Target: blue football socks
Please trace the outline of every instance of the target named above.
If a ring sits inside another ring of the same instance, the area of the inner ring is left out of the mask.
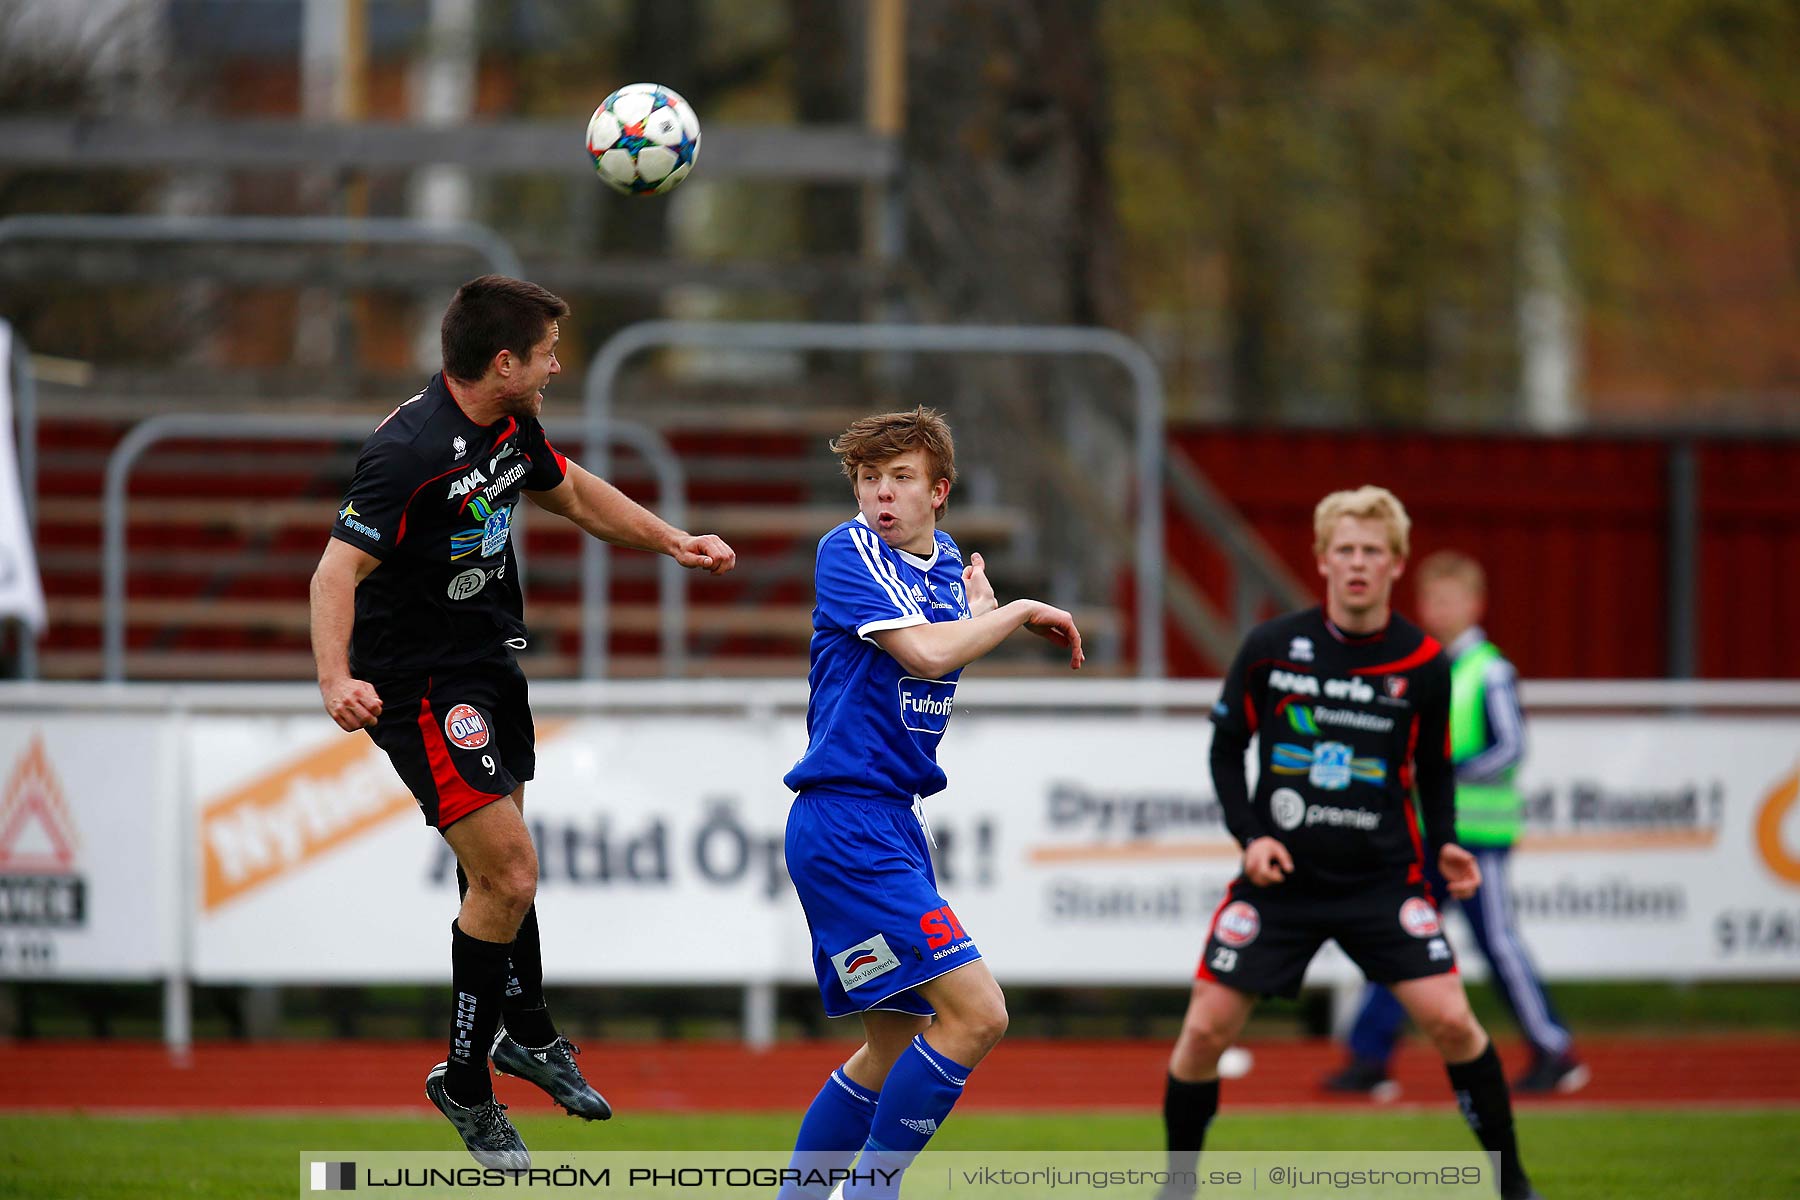
[[[837,1177],[831,1174],[849,1166],[869,1136],[880,1094],[855,1083],[841,1067],[833,1072],[806,1112],[799,1130],[790,1167],[802,1173],[800,1182],[784,1183],[776,1200],[810,1200],[827,1196]]]
[[[891,1200],[899,1195],[901,1175],[942,1124],[961,1095],[970,1070],[935,1051],[921,1035],[916,1036],[891,1069],[881,1091],[868,1138],[844,1192],[845,1200]]]

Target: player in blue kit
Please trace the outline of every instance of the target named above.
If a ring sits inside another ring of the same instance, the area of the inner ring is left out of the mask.
[[[1003,995],[974,941],[937,888],[921,801],[947,786],[936,758],[961,670],[1023,627],[1069,649],[1072,670],[1084,663],[1079,632],[1069,613],[1032,599],[999,604],[977,553],[966,562],[951,536],[936,529],[956,475],[951,433],[940,413],[924,408],[861,419],[831,444],[853,484],[859,515],[828,532],[818,544],[809,679],[808,748],[783,781],[797,794],[786,827],[786,861],[811,929],[815,971],[828,1016],[861,1015],[866,1042],[830,1076],[802,1120],[784,1200],[833,1194],[850,1198],[898,1195],[900,1174],[948,1116],[973,1068],[997,1043],[1008,1025]]]

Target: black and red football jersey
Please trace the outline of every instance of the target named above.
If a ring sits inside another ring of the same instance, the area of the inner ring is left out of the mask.
[[[1229,827],[1242,843],[1267,834],[1286,844],[1295,862],[1294,883],[1334,887],[1405,874],[1413,879],[1423,858],[1454,837],[1454,780],[1447,753],[1450,682],[1448,663],[1437,642],[1398,614],[1378,633],[1361,636],[1344,633],[1318,607],[1269,621],[1251,631],[1231,667],[1212,715],[1214,731],[1213,775]],[[1259,771],[1253,795],[1243,776],[1244,751],[1255,738]]]
[[[566,463],[535,418],[504,418],[489,426],[476,425],[459,407],[439,374],[418,394],[395,409],[366,440],[331,534],[382,561],[357,587],[349,664],[359,677],[426,672],[476,661],[526,637],[511,534],[514,510],[526,490],[550,491],[565,479]]]

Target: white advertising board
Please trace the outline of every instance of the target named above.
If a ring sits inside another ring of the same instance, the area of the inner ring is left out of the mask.
[[[550,977],[557,982],[732,982],[768,978],[785,965],[794,979],[809,978],[805,925],[782,864],[781,837],[788,797],[779,780],[784,769],[767,729],[740,718],[665,718],[539,721],[537,780],[526,787],[525,814],[540,855],[539,916]],[[447,969],[450,926],[458,907],[454,861],[441,837],[428,828],[384,756],[362,735],[344,735],[318,718],[197,719],[193,734],[207,749],[194,760],[200,849],[195,971],[200,980],[442,980]]]
[[[1521,780],[1529,811],[1525,838],[1511,858],[1511,895],[1527,943],[1547,975],[1563,978],[1793,977],[1800,966],[1800,723],[1777,718],[1593,718],[1554,716],[1532,723],[1530,757]],[[1225,832],[1207,768],[1208,729],[1204,722],[1134,718],[975,718],[954,727],[941,752],[953,787],[931,810],[950,876],[945,891],[1001,977],[1034,982],[1176,982],[1191,975],[1212,914],[1237,866],[1237,849]],[[1315,984],[1353,978],[1355,968],[1333,947],[1326,947],[1308,977]]]
[[[1800,976],[1800,724],[1780,718],[1551,718],[1531,724],[1527,838],[1513,859],[1512,893],[1528,943],[1551,978],[1679,978]],[[1207,774],[1208,725],[1199,717],[970,715],[955,720],[941,752],[952,786],[928,805],[942,890],[1004,983],[1180,983],[1191,976],[1209,920],[1237,864]],[[525,804],[540,856],[539,915],[552,982],[730,982],[811,979],[806,927],[781,860],[787,794],[779,779],[804,745],[799,720],[647,715],[540,721],[539,765]],[[189,727],[197,838],[195,973],[203,980],[442,980],[456,898],[452,860],[366,737],[339,734],[317,717],[198,718]],[[1308,978],[1320,983],[1352,978],[1350,963],[1329,947]]]
[[[174,791],[177,743],[174,721],[121,715],[16,717],[0,725],[0,978],[152,978],[172,970],[178,956],[179,810]]]

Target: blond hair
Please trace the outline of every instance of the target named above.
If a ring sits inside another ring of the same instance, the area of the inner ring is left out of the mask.
[[[843,434],[829,442],[829,448],[839,456],[843,473],[854,482],[858,469],[866,465],[877,465],[914,450],[921,450],[927,455],[933,483],[938,477],[955,484],[956,472],[953,439],[947,422],[938,410],[920,406],[912,410],[873,415],[856,421]],[[948,498],[938,509],[940,514],[948,508]]]
[[[1357,489],[1332,492],[1319,502],[1314,511],[1315,554],[1324,554],[1329,545],[1332,532],[1339,520],[1345,517],[1382,521],[1387,525],[1389,546],[1393,553],[1403,558],[1409,554],[1411,521],[1402,503],[1393,493],[1379,486],[1365,485]]]
[[[1426,557],[1413,570],[1416,585],[1421,588],[1430,583],[1442,580],[1450,580],[1460,583],[1477,596],[1486,596],[1485,572],[1479,562],[1466,554],[1453,550],[1440,550]]]

